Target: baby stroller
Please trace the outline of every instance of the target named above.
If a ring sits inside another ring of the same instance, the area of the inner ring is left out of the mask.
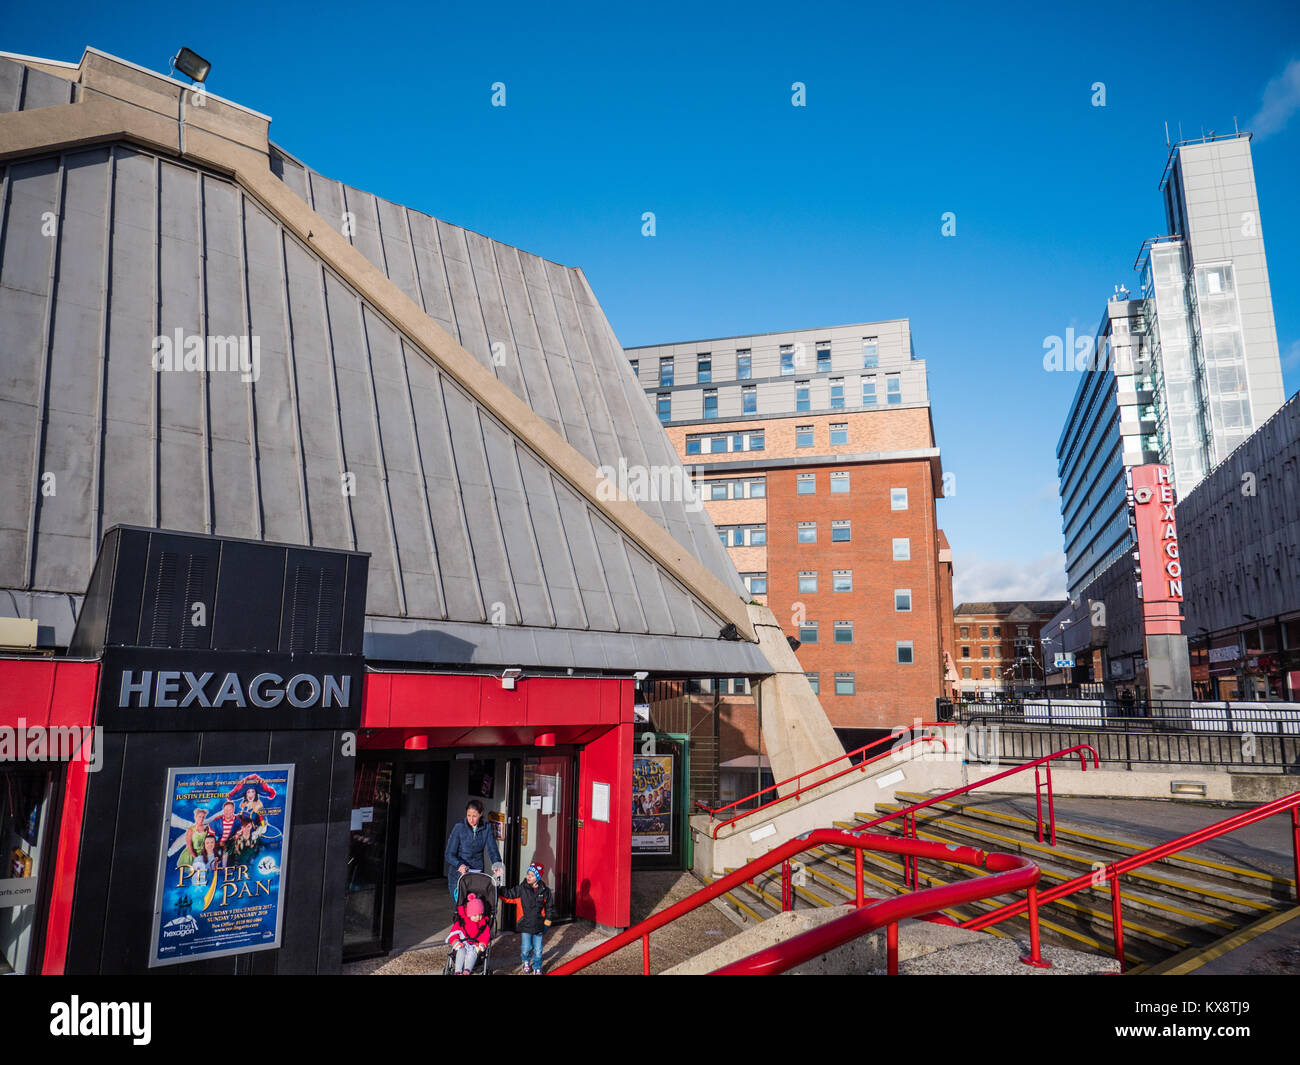
[[[489,930],[489,944],[477,960],[473,971],[473,975],[488,975],[492,940],[497,928],[498,890],[494,877],[487,873],[479,872],[468,872],[461,876],[457,889],[456,906],[457,912],[466,904],[469,894],[473,893],[483,900],[485,905],[485,916]],[[444,968],[444,975],[453,975],[455,962],[455,951],[449,949]]]

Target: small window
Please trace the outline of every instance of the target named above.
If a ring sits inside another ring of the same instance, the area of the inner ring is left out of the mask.
[[[750,385],[746,386],[742,386],[742,413],[747,414],[755,414],[757,411],[757,405],[756,386]]]
[[[848,423],[830,424],[830,445],[848,445]]]
[[[830,473],[830,489],[832,494],[848,494],[850,487],[849,472],[845,471]]]
[[[964,639],[969,638],[969,626],[960,626],[960,636]]]
[[[834,622],[834,642],[838,644],[853,643],[853,620],[838,620]]]
[[[963,679],[972,679],[972,672],[971,667],[964,667],[962,671]]]
[[[797,495],[811,495],[816,493],[816,477],[815,473],[801,473],[797,475]]]
[[[901,379],[899,374],[888,374],[886,378],[887,384],[887,404],[892,405],[901,404]]]
[[[766,543],[766,529],[765,525],[749,527],[749,545],[754,546],[764,546]]]
[[[726,482],[712,482],[710,486],[711,496],[711,500],[719,500],[729,498],[728,486]]]
[[[816,543],[817,537],[817,526],[816,522],[799,522],[797,525],[797,542],[801,544],[809,544]]]
[[[970,659],[970,647],[967,645],[963,645],[961,648],[961,659]]]
[[[878,343],[876,337],[863,337],[863,368],[868,369],[872,369],[878,367]]]
[[[911,612],[912,608],[912,594],[910,589],[896,589],[894,593],[895,607],[895,612]]]
[[[876,380],[874,376],[865,377],[862,384],[863,392],[862,405],[865,407],[872,407],[877,405],[877,397]]]
[[[851,570],[833,570],[833,583],[832,588],[834,592],[851,592],[853,588],[853,576]]]
[[[659,367],[659,383],[660,387],[671,387],[674,383],[674,364],[673,357],[661,357]]]
[[[813,571],[801,571],[798,576],[798,593],[816,593],[818,590],[817,572]]]
[[[748,349],[737,351],[737,380],[748,380],[752,378],[751,361],[751,353]]]
[[[663,423],[668,423],[671,419],[671,393],[659,393],[657,399],[657,407],[659,420]],[[694,441],[697,450],[693,453],[698,453],[699,440]],[[688,453],[692,453],[690,450],[688,442]]]
[[[790,376],[795,374],[795,357],[793,345],[780,345],[780,374],[783,376]]]
[[[851,524],[849,520],[836,520],[831,522],[832,528],[832,542],[851,542]]]
[[[749,498],[765,498],[765,480],[760,479],[748,482],[748,494]]]
[[[742,574],[747,588],[751,594],[765,594],[767,590],[767,573],[750,573],[748,574]]]
[[[892,488],[890,497],[891,503],[891,510],[896,511],[904,511],[908,509],[908,492],[907,488]]]
[[[910,560],[910,538],[894,538],[892,542],[893,550],[893,560],[898,561]]]
[[[805,675],[814,694],[820,694],[819,673],[806,673]]]
[[[817,342],[816,349],[816,364],[818,373],[829,372],[831,369],[831,354],[829,341]]]
[[[764,450],[764,432],[756,432],[749,434],[748,442],[748,450],[760,451]]]
[[[710,389],[704,391],[704,417],[707,419],[715,419],[718,415],[718,393],[716,389]]]
[[[801,644],[816,644],[818,641],[818,624],[815,620],[811,622],[806,622],[799,627],[799,634],[798,638]]]
[[[843,378],[835,378],[830,380],[830,405],[832,409],[843,409],[845,405],[844,388],[844,383]]]
[[[985,659],[989,659],[991,656],[991,651],[989,647],[986,646],[981,648],[981,658]]]
[[[630,362],[632,372],[634,376],[639,376],[639,360],[633,359]]]
[[[913,641],[898,641],[896,645],[897,664],[913,664]]]
[[[980,639],[989,639],[989,630],[988,626],[980,626]]]
[[[711,370],[712,362],[710,353],[703,353],[697,356],[697,384],[711,383]]]
[[[688,437],[686,443],[686,453],[689,455],[698,455],[702,453],[702,437]],[[662,416],[662,405],[661,407],[661,418]]]
[[[1028,635],[1028,625],[1017,625],[1017,636],[1024,637]]]
[[[814,447],[814,426],[796,426],[796,448]]]
[[[984,667],[982,670],[982,677],[986,680],[991,678],[991,671],[989,667]]]
[[[853,673],[835,673],[835,695],[855,695],[855,678]]]
[[[993,638],[1001,638],[1001,630],[1000,626],[994,626],[992,632]]]
[[[808,381],[800,381],[796,383],[796,412],[806,412],[810,410],[810,387]]]

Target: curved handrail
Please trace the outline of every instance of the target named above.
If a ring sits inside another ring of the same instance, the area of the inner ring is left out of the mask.
[[[805,850],[828,844],[854,848],[858,851],[857,878],[857,913],[878,914],[879,923],[861,920],[846,924],[842,918],[825,927],[835,929],[833,947],[887,923],[890,927],[890,972],[896,971],[896,921],[932,912],[952,905],[994,897],[1024,888],[1030,890],[1032,951],[1036,959],[1038,954],[1036,887],[1040,874],[1038,866],[1026,858],[973,848],[890,836],[864,835],[840,829],[817,829],[790,840],[572,960],[552,969],[551,975],[570,975],[640,939],[643,945],[643,973],[649,974],[649,934],[777,865],[784,866],[783,876],[788,879],[788,859]],[[861,854],[866,849],[991,869],[996,875],[928,889],[870,905],[864,905]],[[773,959],[767,950],[741,962],[754,961],[754,972],[779,972],[801,962],[809,942],[802,935],[789,942],[800,944],[789,956],[798,958],[787,963],[784,953]]]
[[[1091,871],[1050,889],[1037,898],[1040,905],[1093,886],[1099,887],[1109,882],[1112,896],[1113,943],[1117,959],[1124,967],[1122,909],[1119,881],[1121,875],[1287,810],[1291,811],[1293,855],[1295,866],[1297,896],[1300,900],[1300,791],[1261,805],[1110,864],[1104,868]],[[1023,913],[1026,904],[1017,902],[1005,905],[986,914],[962,923],[962,927],[980,930]]]
[[[868,767],[888,756],[919,742],[940,742],[948,750],[947,741],[941,737],[925,734],[913,737],[902,743],[897,742],[901,738],[897,733],[880,739],[821,765],[808,770],[736,802],[710,811],[710,820],[713,825],[712,838],[716,839],[721,829],[785,801],[800,798],[804,792],[830,782],[855,771],[866,772]],[[797,786],[793,794],[780,795],[776,798],[724,821],[714,821],[715,815],[750,799],[828,767],[845,758],[851,758],[883,743],[893,741],[894,745],[889,750],[857,763],[852,763],[842,770],[811,782],[807,787]],[[922,723],[917,727],[925,727],[939,723]]]
[[[1036,795],[1037,791],[1037,766],[1048,765],[1048,801],[1051,830],[1051,844],[1055,847],[1055,830],[1053,796],[1051,791],[1050,762],[1056,759],[1078,753],[1082,772],[1087,770],[1085,751],[1092,753],[1095,768],[1099,769],[1099,760],[1096,750],[1089,744],[1080,744],[1020,765],[993,776],[930,798],[857,826],[855,830],[861,832],[898,818],[912,816],[917,811],[974,790],[1031,768],[1036,768]],[[1039,841],[1042,837],[1041,800],[1040,798],[1038,816]]]

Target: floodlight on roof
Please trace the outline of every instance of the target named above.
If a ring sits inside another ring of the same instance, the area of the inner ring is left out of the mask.
[[[172,67],[191,79],[193,82],[203,83],[210,72],[211,66],[210,62],[204,59],[188,48],[182,47],[177,55],[172,59]]]

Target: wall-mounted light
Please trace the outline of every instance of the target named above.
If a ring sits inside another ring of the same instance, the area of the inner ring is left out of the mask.
[[[633,675],[635,681],[639,684],[643,683],[647,679],[649,675],[648,671],[636,671]]]
[[[421,734],[407,737],[404,742],[404,748],[407,750],[428,750],[430,745],[428,734]]]
[[[1208,792],[1207,786],[1204,782],[1184,781],[1175,780],[1171,782],[1171,793],[1175,795],[1196,795],[1202,797],[1206,797]]]
[[[552,732],[545,732],[537,735],[534,740],[534,746],[541,747],[552,747],[556,746],[556,734]]]
[[[501,686],[503,690],[515,690],[517,681],[521,676],[523,671],[518,668],[511,668],[505,670],[501,676]]]
[[[172,67],[191,79],[193,82],[203,83],[211,70],[211,63],[198,55],[188,48],[182,47],[179,52],[172,60]]]

